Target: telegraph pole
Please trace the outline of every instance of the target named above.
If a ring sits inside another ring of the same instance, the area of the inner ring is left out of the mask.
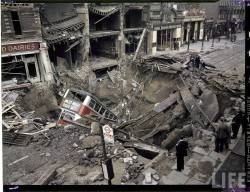
[[[213,37],[212,42],[211,48],[212,47],[213,49],[214,45],[215,32],[217,25],[217,24],[214,24],[212,31],[212,35],[213,36],[212,39]]]
[[[187,52],[189,52],[190,40],[190,28],[191,28],[188,24],[187,28],[188,36],[188,43]]]
[[[203,34],[202,42],[201,51],[199,52],[203,52],[204,43],[206,32],[206,20],[204,20]]]

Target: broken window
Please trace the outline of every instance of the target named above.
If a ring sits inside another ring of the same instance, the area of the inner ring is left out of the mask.
[[[94,108],[96,102],[92,99],[91,100],[89,106],[92,108]]]
[[[100,111],[100,113],[102,116],[105,111],[105,108],[102,107]]]
[[[99,112],[99,111],[101,107],[101,105],[97,103],[96,102],[96,106],[94,108],[95,111],[98,112]]]
[[[32,62],[27,64],[28,66],[28,67],[30,78],[34,78],[37,77],[36,66],[35,67],[35,62]]]
[[[3,62],[2,65],[2,81],[8,81],[14,79],[16,79],[18,81],[23,81],[27,80],[26,70],[25,65],[25,63],[21,61],[22,62],[6,62],[7,61],[11,59],[10,57],[8,58],[2,58],[2,62],[5,61],[5,64]]]
[[[12,20],[15,33],[15,35],[22,35],[21,26],[18,13],[17,11],[11,11],[11,16]]]

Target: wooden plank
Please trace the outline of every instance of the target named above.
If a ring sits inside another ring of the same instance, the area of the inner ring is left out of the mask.
[[[8,166],[14,165],[15,164],[23,160],[28,158],[30,156],[27,155],[19,159],[14,161],[14,162],[8,164]]]

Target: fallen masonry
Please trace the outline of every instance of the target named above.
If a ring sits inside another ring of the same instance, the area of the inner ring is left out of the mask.
[[[105,125],[112,127],[114,136],[114,143],[106,144],[106,157],[112,159],[114,174],[111,184],[143,184],[147,185],[168,184],[206,184],[211,180],[212,171],[218,169],[228,155],[214,152],[214,133],[209,124],[218,120],[221,116],[225,116],[229,125],[235,113],[235,109],[243,107],[243,90],[229,85],[227,81],[233,81],[235,85],[240,85],[242,81],[237,81],[235,76],[231,76],[223,72],[219,73],[211,67],[203,70],[191,70],[183,67],[187,59],[165,55],[158,56],[149,56],[130,58],[114,63],[120,67],[111,69],[97,77],[94,73],[89,77],[79,77],[80,71],[72,71],[68,73],[62,66],[58,66],[57,80],[61,82],[53,87],[44,84],[4,91],[2,95],[3,139],[4,147],[3,152],[6,157],[4,164],[5,184],[80,184],[107,184],[101,167],[104,157],[102,132],[101,128]],[[176,165],[175,146],[181,136],[185,137],[189,144],[190,150],[186,159],[184,172],[176,172]],[[235,141],[231,142],[230,147],[234,149]],[[16,145],[23,148],[19,150]]]

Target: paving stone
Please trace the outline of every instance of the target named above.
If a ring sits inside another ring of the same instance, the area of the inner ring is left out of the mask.
[[[174,170],[167,176],[167,179],[169,179],[176,183],[177,184],[184,184],[188,179],[188,177],[181,172],[178,172]]]
[[[170,179],[169,179],[165,176],[161,177],[161,178],[159,182],[160,185],[175,185],[176,183]]]
[[[201,155],[207,155],[208,154],[205,150],[201,148],[196,146],[197,147],[194,147],[192,151]]]

